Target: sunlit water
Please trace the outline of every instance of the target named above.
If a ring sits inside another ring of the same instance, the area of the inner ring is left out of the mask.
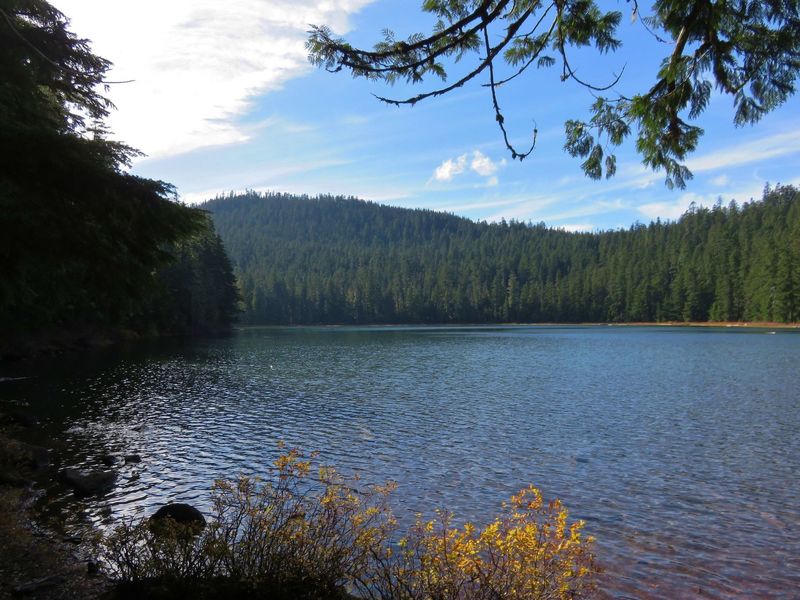
[[[52,448],[60,466],[99,467],[102,453],[140,454],[143,462],[119,467],[120,481],[106,497],[78,501],[54,480],[42,482],[56,506],[96,524],[109,524],[124,516],[148,515],[166,501],[185,501],[207,508],[212,480],[238,473],[262,473],[277,453],[277,442],[321,452],[323,460],[368,482],[398,481],[393,507],[401,518],[443,506],[472,521],[487,522],[511,494],[532,482],[549,498],[559,497],[597,540],[596,553],[605,570],[601,587],[610,597],[673,598],[797,598],[800,587],[800,390],[800,333],[785,331],[623,327],[495,327],[433,328],[382,327],[378,328],[277,328],[245,330],[229,338],[157,346],[5,368],[2,376],[32,375],[30,379],[0,383],[0,398],[29,401],[32,410],[48,417],[39,439]]]

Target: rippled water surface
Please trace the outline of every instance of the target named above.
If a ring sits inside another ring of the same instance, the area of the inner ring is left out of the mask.
[[[606,571],[601,582],[606,595],[623,598],[797,598],[800,587],[800,333],[787,331],[612,327],[517,327],[439,328],[275,328],[246,330],[226,339],[148,347],[14,367],[7,375],[32,377],[0,384],[3,400],[24,400],[47,419],[44,438],[62,465],[97,466],[102,453],[141,454],[142,463],[120,467],[119,486],[103,498],[79,502],[55,482],[44,482],[57,505],[102,524],[126,516],[147,514],[169,499],[207,506],[212,479],[241,472],[258,473],[275,457],[278,440],[321,453],[324,460],[369,482],[396,480],[395,511],[402,517],[444,506],[476,522],[488,521],[511,493],[532,482],[549,498],[560,497],[598,540],[597,554]]]

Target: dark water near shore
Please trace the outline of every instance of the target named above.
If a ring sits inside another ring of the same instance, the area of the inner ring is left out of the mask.
[[[123,516],[147,515],[169,499],[206,505],[212,479],[241,472],[260,474],[277,454],[277,441],[320,452],[324,460],[371,483],[396,479],[395,512],[402,517],[444,506],[475,522],[488,521],[510,495],[531,482],[549,498],[559,497],[598,540],[597,554],[606,571],[601,583],[607,596],[624,598],[800,598],[800,332],[786,331],[625,327],[517,327],[457,328],[277,328],[245,330],[229,338],[190,343],[174,343],[4,368],[2,376],[32,375],[30,379],[0,383],[0,400],[19,399],[47,418],[41,441],[52,447],[60,465],[96,467],[103,452],[141,454],[141,464],[121,466],[119,486],[104,498],[78,502],[55,482],[43,482],[55,504],[94,523],[110,523]]]

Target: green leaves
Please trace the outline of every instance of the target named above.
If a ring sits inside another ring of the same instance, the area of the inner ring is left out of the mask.
[[[713,88],[733,98],[733,122],[737,125],[753,124],[794,95],[800,67],[800,0],[736,0],[732,2],[681,0],[656,0],[649,15],[640,15],[638,3],[632,6],[634,20],[653,35],[656,52],[667,52],[652,87],[630,96],[619,94],[617,99],[603,101],[607,106],[590,109],[590,117],[567,121],[565,149],[574,156],[584,158],[583,171],[592,178],[613,174],[615,165],[609,146],[619,146],[631,132],[636,131],[636,146],[645,165],[665,172],[667,187],[684,187],[691,174],[682,161],[697,148],[703,130],[693,123],[707,110]],[[524,158],[528,153],[518,151],[510,145],[496,96],[496,88],[523,74],[531,65],[545,69],[561,63],[560,81],[572,81],[592,91],[612,90],[622,77],[603,87],[578,77],[569,62],[573,48],[592,47],[600,54],[620,51],[623,43],[617,36],[622,14],[617,11],[603,12],[594,0],[520,0],[425,0],[422,9],[439,17],[431,36],[416,35],[401,43],[383,41],[372,52],[355,49],[323,27],[312,27],[308,45],[311,61],[334,71],[349,69],[353,75],[392,83],[400,79],[413,83],[424,83],[429,75],[445,81],[450,62],[475,54],[474,68],[455,84],[405,99],[378,98],[394,104],[409,104],[446,93],[487,71],[496,116],[512,158]],[[494,76],[499,57],[517,71],[508,77]],[[489,29],[503,39],[495,46],[489,46]],[[576,131],[578,122],[595,132]]]
[[[88,43],[68,31],[68,19],[44,0],[5,0],[0,3],[0,219],[0,262],[3,266],[3,292],[0,296],[0,344],[12,338],[8,332],[24,337],[32,332],[97,328],[110,333],[119,328],[151,330],[159,294],[156,271],[172,258],[166,249],[208,227],[203,212],[177,203],[175,189],[165,182],[135,177],[124,169],[138,152],[122,143],[105,140],[103,121],[112,104],[98,92],[110,63],[92,53]]]
[[[566,142],[564,147],[571,156],[586,158],[581,167],[585,174],[592,179],[610,178],[616,173],[616,155],[607,152],[608,148],[620,146],[631,131],[628,112],[629,106],[625,101],[611,101],[599,97],[591,107],[592,117],[588,123],[571,119],[565,123]]]

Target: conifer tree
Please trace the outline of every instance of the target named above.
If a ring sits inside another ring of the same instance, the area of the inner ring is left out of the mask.
[[[383,39],[370,50],[355,48],[325,26],[313,26],[307,44],[312,62],[333,72],[345,70],[366,79],[417,84],[438,78],[442,85],[407,98],[378,97],[394,105],[410,104],[448,93],[479,77],[491,96],[495,119],[512,158],[524,159],[535,150],[537,131],[534,127],[530,144],[522,149],[512,144],[500,100],[504,86],[533,69],[556,69],[556,81],[571,81],[593,92],[587,117],[571,119],[565,123],[565,148],[571,155],[584,159],[581,168],[593,180],[614,175],[617,166],[613,149],[633,134],[644,165],[666,172],[666,185],[683,187],[692,174],[682,162],[696,148],[703,131],[695,122],[706,109],[714,89],[733,98],[735,125],[753,124],[794,94],[800,66],[800,2],[796,0],[736,0],[724,3],[705,0],[654,0],[649,8],[635,0],[628,0],[629,16],[653,38],[652,51],[664,57],[650,88],[631,95],[618,91],[624,72],[593,77],[577,73],[572,62],[578,50],[588,47],[601,54],[621,50],[619,4],[614,2],[612,11],[603,9],[604,1],[582,0],[424,0],[422,9],[437,18],[432,32],[398,39],[390,29],[384,29]],[[461,78],[448,82],[447,75],[455,61],[472,60]],[[526,91],[534,106],[548,96],[539,89]]]
[[[168,248],[208,227],[203,212],[177,203],[172,185],[132,175],[126,170],[137,151],[123,144],[107,139],[104,121],[113,107],[101,91],[112,84],[105,79],[111,63],[92,53],[89,42],[70,32],[68,19],[45,0],[0,0],[0,281],[0,336],[5,344],[34,332],[60,328],[147,329],[153,301],[160,293],[155,271],[172,260]]]

